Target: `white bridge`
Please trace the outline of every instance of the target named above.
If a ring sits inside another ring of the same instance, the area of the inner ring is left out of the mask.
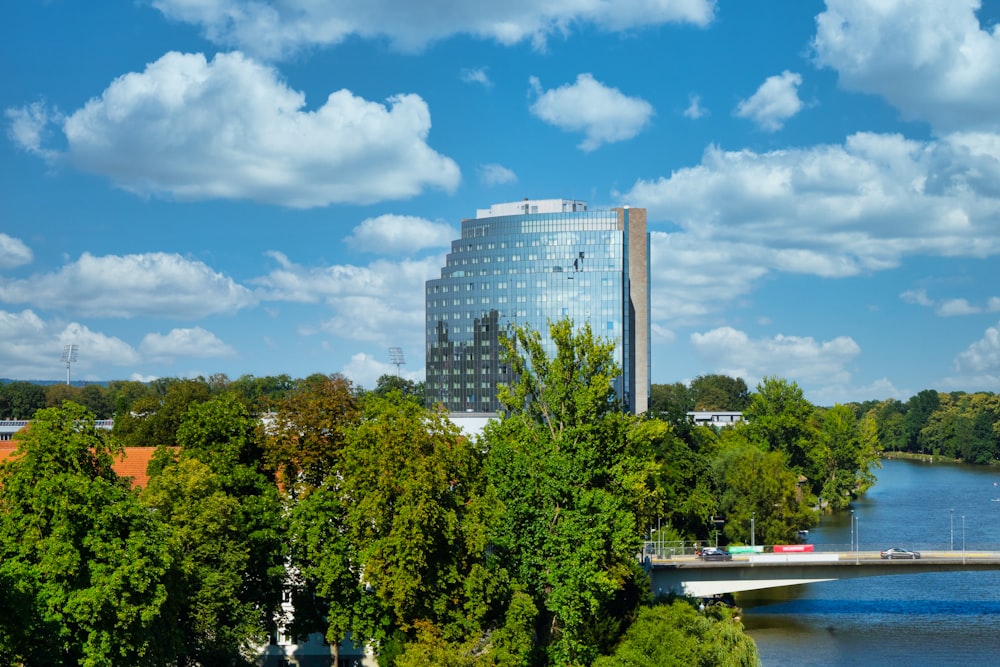
[[[695,556],[676,556],[664,559],[655,558],[645,561],[654,595],[673,593],[693,597],[709,597],[730,593],[853,578],[934,572],[1000,570],[1000,551],[923,551],[921,559],[907,560],[882,559],[879,552],[843,552],[734,554],[730,561],[704,561]]]

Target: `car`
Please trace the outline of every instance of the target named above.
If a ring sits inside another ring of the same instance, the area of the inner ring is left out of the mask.
[[[882,559],[917,559],[921,558],[920,552],[899,548],[890,548],[880,552],[880,554]]]
[[[714,547],[705,547],[698,556],[704,561],[715,560],[728,561],[732,560],[732,555],[726,551],[726,550]]]

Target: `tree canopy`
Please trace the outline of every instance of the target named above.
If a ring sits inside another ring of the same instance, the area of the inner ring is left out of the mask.
[[[513,371],[514,382],[497,393],[506,411],[501,420],[487,427],[485,434],[489,480],[505,510],[504,519],[494,531],[494,551],[524,585],[539,612],[535,625],[537,641],[552,665],[589,664],[601,649],[592,630],[602,622],[620,595],[640,576],[635,566],[643,520],[636,509],[651,492],[649,483],[654,467],[636,441],[639,421],[618,411],[613,382],[619,372],[612,358],[613,344],[594,337],[588,325],[575,333],[571,322],[566,320],[550,325],[550,337],[556,350],[551,359],[544,351],[540,333],[517,327],[502,341],[506,362]]]
[[[62,407],[36,411],[31,427],[18,438],[18,454],[0,467],[0,584],[11,593],[0,633],[0,657],[4,664],[40,665],[67,664],[94,666],[133,665],[163,665],[175,655],[179,638],[169,620],[175,616],[168,584],[176,572],[164,528],[111,468],[114,452],[105,434],[94,427],[93,416],[81,406],[68,402]]]

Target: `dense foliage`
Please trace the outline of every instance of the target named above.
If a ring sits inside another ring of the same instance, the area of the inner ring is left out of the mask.
[[[176,618],[179,611],[170,594],[171,582],[179,575],[169,541],[169,531],[111,468],[115,450],[83,407],[68,403],[65,408],[47,408],[36,412],[30,429],[18,439],[18,455],[3,464],[0,488],[0,584],[4,589],[0,619],[0,663],[8,665],[164,665],[176,655],[180,639],[166,620]]]
[[[990,393],[941,393],[926,389],[905,402],[890,400],[857,406],[858,412],[873,420],[884,450],[941,456],[978,464],[994,464],[1000,460],[1000,396]]]
[[[653,604],[640,560],[644,537],[664,541],[774,544],[792,542],[826,510],[842,508],[872,485],[880,451],[889,448],[989,462],[996,458],[1000,407],[994,395],[921,393],[910,401],[815,407],[794,382],[768,377],[750,392],[742,379],[709,374],[687,384],[655,385],[651,413],[635,418],[617,410],[612,344],[560,321],[543,338],[538,332],[513,328],[503,345],[514,382],[498,391],[505,410],[477,441],[462,436],[445,414],[424,408],[419,384],[385,375],[370,392],[337,375],[177,379],[41,389],[10,382],[2,404],[24,410],[40,402],[32,427],[18,437],[18,453],[0,469],[0,661],[5,664],[170,665],[247,664],[274,628],[283,590],[295,609],[288,630],[294,637],[318,631],[335,647],[347,636],[372,648],[383,666],[453,665],[474,667],[576,665],[757,664],[756,651],[733,614],[719,607],[701,610],[687,602]],[[122,445],[157,447],[146,489],[132,489],[110,466]],[[720,430],[691,423],[688,410],[743,411],[747,421]],[[112,433],[94,428],[94,416],[116,415]]]

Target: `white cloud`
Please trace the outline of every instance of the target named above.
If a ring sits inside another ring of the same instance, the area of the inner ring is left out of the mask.
[[[989,374],[995,377],[1000,375],[1000,324],[987,329],[981,339],[971,344],[968,348],[957,355],[954,364],[957,371],[965,373],[980,374]]]
[[[395,365],[380,360],[366,353],[357,353],[351,356],[351,360],[342,368],[341,373],[352,380],[355,385],[370,389],[375,389],[379,377],[383,375],[397,375],[397,369]],[[399,370],[400,377],[416,382],[424,381],[424,374],[423,370],[411,372],[407,372],[404,367]]]
[[[630,191],[616,195],[619,202],[647,208],[651,229],[651,301],[655,324],[665,329],[719,324],[719,315],[739,304],[766,277],[780,271],[831,278],[861,275],[899,266],[908,256],[989,257],[1000,254],[1000,189],[990,190],[981,159],[955,147],[953,137],[931,142],[910,141],[899,136],[863,133],[850,136],[844,144],[758,153],[750,150],[728,151],[709,146],[698,165],[677,170],[668,177],[635,183]],[[931,302],[925,291],[914,291],[900,296],[912,303]],[[667,234],[656,229],[659,221],[679,228]],[[984,142],[982,151],[993,150],[990,142]],[[956,313],[958,302],[944,312]]]
[[[701,96],[693,94],[689,96],[689,105],[683,113],[684,116],[691,119],[696,120],[708,115],[708,111],[703,107],[701,105]]]
[[[462,70],[460,74],[461,80],[467,83],[476,83],[488,88],[492,88],[493,84],[488,75],[485,68],[467,68]]]
[[[71,373],[74,378],[85,374],[97,378],[107,378],[109,366],[125,366],[135,363],[138,358],[136,351],[129,345],[118,338],[93,331],[81,324],[74,322],[64,325],[46,322],[32,310],[24,310],[18,313],[0,310],[0,367],[4,376],[25,379],[60,379],[65,377],[65,363],[61,361],[62,348],[70,343],[79,345],[78,361],[73,366]]]
[[[915,392],[905,389],[898,388],[887,378],[881,378],[870,383],[860,386],[851,386],[843,384],[833,384],[817,387],[808,392],[808,398],[814,405],[829,406],[867,400],[885,400],[891,398],[904,401],[913,396]]]
[[[751,119],[766,131],[774,132],[781,129],[785,121],[799,112],[804,106],[798,96],[798,87],[802,82],[801,75],[786,70],[781,75],[769,76],[751,97],[740,102],[733,114],[738,117]]]
[[[168,360],[178,357],[187,357],[208,358],[237,356],[235,350],[227,345],[212,333],[200,327],[192,328],[174,328],[165,335],[157,333],[149,333],[143,339],[140,345],[140,352],[157,360]]]
[[[20,240],[0,232],[0,269],[12,268],[31,263],[33,259],[33,254],[30,248]]]
[[[961,298],[943,300],[936,312],[942,316],[961,316],[982,313],[982,308],[972,305],[967,299]]]
[[[840,336],[828,341],[819,342],[810,337],[776,335],[772,338],[753,340],[746,333],[730,327],[721,327],[702,333],[692,333],[691,342],[697,354],[706,361],[717,366],[717,372],[742,377],[750,384],[755,384],[768,375],[775,375],[800,383],[848,383],[851,376],[846,367],[860,352],[860,348],[851,337]]]
[[[579,148],[585,151],[592,151],[604,144],[627,140],[636,136],[645,128],[654,112],[651,104],[640,98],[626,96],[616,88],[606,86],[588,73],[579,74],[575,83],[544,91],[537,78],[532,77],[531,84],[539,98],[529,107],[532,113],[544,121],[565,131],[582,132],[585,137]]]
[[[976,15],[981,5],[980,0],[826,0],[827,9],[817,17],[817,31],[813,42],[816,64],[836,69],[842,88],[881,96],[900,110],[905,118],[928,121],[941,132],[962,129],[1000,130],[1000,66],[1000,29],[984,30]]]
[[[231,313],[256,303],[250,290],[235,283],[232,279],[213,271],[204,263],[187,259],[175,254],[157,253],[98,257],[85,252],[79,260],[66,265],[57,272],[37,275],[23,280],[0,280],[0,303],[28,303],[37,308],[60,309],[89,316],[125,318],[143,316],[195,319],[216,313]]]
[[[910,290],[906,291],[901,294],[900,297],[905,303],[929,307],[934,305],[934,301],[928,296],[926,290],[921,288],[922,289]]]
[[[321,329],[342,339],[376,342],[382,345],[423,348],[425,324],[424,301],[424,288],[426,280],[439,275],[444,259],[441,255],[415,260],[394,261],[378,260],[366,266],[342,265],[310,268],[295,264],[281,253],[273,252],[271,256],[279,266],[267,275],[254,281],[261,299],[305,303],[324,303],[333,313],[317,327],[301,330],[306,336]]]
[[[493,186],[517,182],[517,176],[513,171],[499,164],[484,164],[479,169],[479,176],[482,183],[488,186]]]
[[[920,143],[897,136],[863,133],[850,136],[844,145],[778,150],[765,153],[707,148],[700,165],[675,171],[669,178],[638,182],[619,199],[648,209],[651,220],[670,221],[681,228],[683,238],[677,242],[686,247],[700,246],[717,255],[740,251],[732,256],[740,266],[832,277],[849,276],[896,266],[905,255],[990,257],[1000,253],[1000,194],[977,182],[981,170],[978,164],[948,141]]]
[[[755,262],[751,253],[760,254],[758,248],[721,241],[707,244],[689,234],[670,234],[653,230],[650,241],[651,292],[651,308],[654,319],[660,322],[669,321],[674,324],[692,324],[703,321],[705,317],[751,291],[755,283],[768,272],[765,262]]]
[[[169,53],[148,65],[144,72],[121,75],[99,96],[65,118],[62,127],[68,147],[59,156],[81,170],[108,176],[120,188],[142,195],[166,195],[180,200],[243,199],[300,208],[323,206],[333,203],[368,203],[417,195],[427,188],[455,189],[461,177],[454,161],[433,151],[426,142],[432,121],[426,104],[418,95],[401,95],[388,99],[387,105],[366,101],[345,90],[332,93],[317,110],[305,110],[305,95],[288,87],[274,70],[237,53],[221,53],[208,62],[202,54]],[[35,135],[22,132],[21,145],[30,148]]]
[[[0,310],[0,362],[5,377],[28,378],[34,376],[25,374],[24,369],[30,368],[33,372],[47,361],[53,366],[58,362],[61,349],[55,336],[47,330],[45,322],[32,311],[27,310],[17,313]],[[46,360],[43,346],[39,343],[47,338],[51,344],[50,358]]]
[[[79,345],[79,363],[82,368],[97,371],[98,377],[108,377],[99,370],[109,365],[123,366],[135,364],[139,361],[139,357],[133,347],[116,337],[93,331],[83,324],[72,322],[65,327],[57,336],[61,345],[74,344]]]
[[[459,231],[447,223],[433,222],[419,217],[398,215],[383,215],[365,220],[353,230],[351,235],[345,238],[345,242],[355,249],[366,252],[385,254],[400,254],[411,255],[428,248],[449,247],[451,241],[459,236]]]
[[[36,154],[46,158],[52,158],[53,152],[42,148],[48,124],[61,121],[61,115],[56,111],[49,111],[43,103],[36,102],[21,108],[10,108],[5,110],[5,115],[8,120],[8,137],[17,145],[27,152]]]
[[[153,0],[153,5],[169,18],[198,25],[208,39],[225,46],[236,46],[269,58],[286,57],[306,47],[338,44],[353,35],[365,38],[387,38],[400,50],[417,50],[431,42],[458,34],[468,34],[510,45],[530,39],[537,48],[543,48],[549,34],[564,34],[576,26],[590,26],[609,31],[621,31],[673,22],[707,25],[714,16],[715,0],[619,0],[613,3],[578,0],[550,0],[541,4],[530,0],[510,0],[506,2],[467,2],[463,0],[443,0],[432,3],[393,0],[371,3],[292,0],[268,4],[259,0]]]
[[[974,315],[986,312],[994,312],[1000,309],[1000,298],[996,297],[989,298],[984,306],[974,304],[965,298],[942,299],[938,300],[930,298],[925,289],[920,289],[904,291],[900,296],[901,300],[906,303],[934,309],[936,314],[943,317]]]

